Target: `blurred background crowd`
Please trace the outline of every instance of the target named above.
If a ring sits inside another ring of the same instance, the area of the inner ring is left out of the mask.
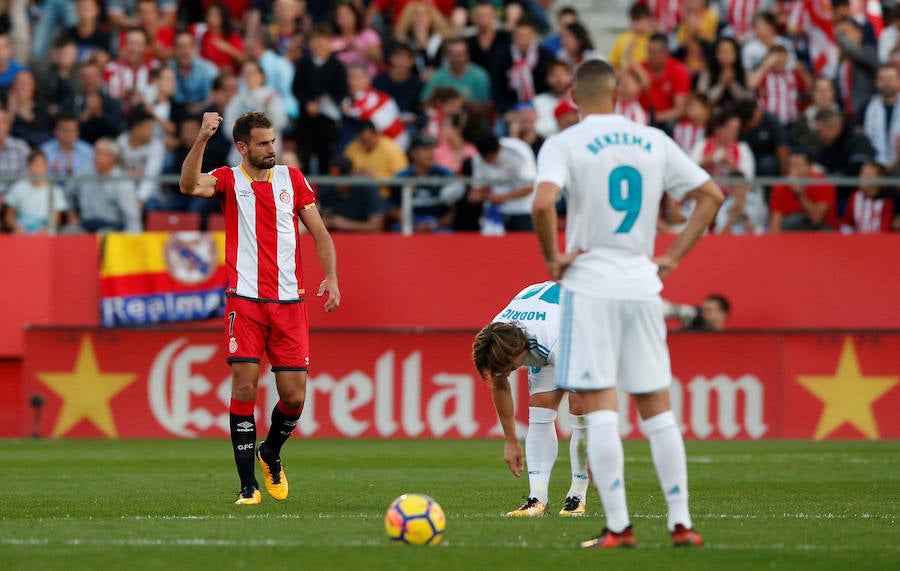
[[[540,0],[247,0],[180,2],[167,0],[0,0],[0,190],[3,230],[20,233],[164,229],[178,212],[191,228],[221,228],[217,203],[181,196],[175,183],[160,182],[161,175],[176,175],[195,138],[204,112],[220,112],[225,122],[206,150],[204,170],[240,162],[231,139],[231,124],[246,110],[263,110],[273,119],[280,146],[280,163],[301,167],[309,175],[345,175],[394,180],[379,184],[321,184],[319,190],[320,211],[334,231],[390,231],[400,228],[402,178],[410,179],[414,231],[478,231],[488,234],[528,230],[536,154],[546,138],[580,119],[568,92],[575,66],[589,57],[606,59],[621,72],[616,111],[633,120],[662,128],[710,174],[725,179],[728,198],[710,232],[751,234],[786,231],[886,232],[900,229],[895,191],[878,180],[897,175],[900,121],[900,2],[863,0],[644,0],[629,6],[628,27],[602,51],[575,6],[545,6]],[[678,231],[692,205],[664,202],[660,209],[660,231]],[[859,184],[835,185],[827,177],[861,177]],[[757,177],[783,177],[780,184],[759,185]]]

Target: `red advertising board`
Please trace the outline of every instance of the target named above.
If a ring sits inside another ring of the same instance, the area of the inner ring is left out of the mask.
[[[674,372],[673,407],[687,437],[700,439],[825,438],[900,438],[900,360],[900,334],[684,334],[669,336]],[[225,437],[228,433],[229,376],[220,332],[203,330],[130,331],[86,329],[42,329],[27,332],[23,398],[40,393],[46,400],[39,428],[41,435],[56,437]],[[489,394],[469,362],[471,333],[388,334],[320,332],[313,335],[311,373],[304,412],[298,430],[303,437],[490,437],[500,434]],[[272,374],[266,371],[260,382],[257,416],[264,424],[277,399]],[[528,418],[525,372],[521,369],[515,380],[517,415],[523,429]],[[640,435],[635,417],[623,401],[622,432],[627,438]],[[21,435],[30,435],[33,426],[24,414]],[[567,415],[560,415],[560,433],[567,434]]]

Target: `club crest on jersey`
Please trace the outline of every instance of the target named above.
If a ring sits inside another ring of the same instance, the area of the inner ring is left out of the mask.
[[[290,193],[285,189],[282,189],[279,196],[279,200],[283,203],[286,204],[290,203],[291,199]]]
[[[188,232],[174,232],[165,243],[164,250],[165,261],[168,272],[173,279],[184,284],[190,285],[199,284],[205,282],[210,278],[217,268],[219,256],[217,243],[212,235],[194,231]]]
[[[231,337],[229,340],[229,353],[233,354],[237,352],[238,348],[238,344],[235,337]]]

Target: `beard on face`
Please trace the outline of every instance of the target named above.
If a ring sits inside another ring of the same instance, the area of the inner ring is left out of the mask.
[[[270,169],[274,167],[276,163],[276,159],[274,155],[254,156],[248,154],[248,159],[252,166],[259,169]]]

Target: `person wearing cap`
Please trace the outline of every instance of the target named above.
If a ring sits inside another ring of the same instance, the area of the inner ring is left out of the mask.
[[[415,232],[429,232],[446,230],[452,227],[453,217],[453,204],[462,197],[465,191],[465,185],[453,179],[453,173],[444,167],[435,164],[434,160],[436,141],[433,137],[419,134],[412,140],[408,151],[410,166],[396,174],[396,178],[439,177],[448,179],[447,183],[427,184],[414,184],[412,195],[412,213]],[[391,187],[389,202],[389,215],[392,220],[401,221],[402,199],[402,186]]]
[[[579,114],[577,106],[569,99],[565,98],[559,102],[554,110],[554,116],[561,131],[579,122]]]

